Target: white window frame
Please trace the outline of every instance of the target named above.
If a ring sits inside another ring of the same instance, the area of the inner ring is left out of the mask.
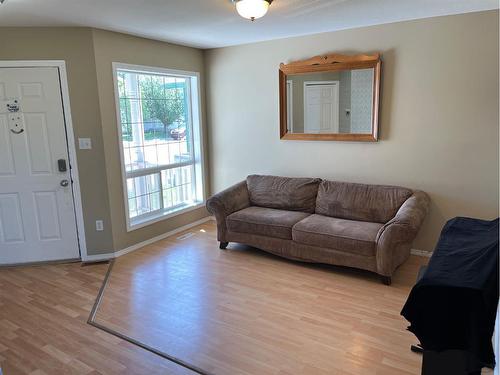
[[[115,106],[118,134],[118,140],[120,152],[120,160],[122,176],[123,197],[124,203],[127,232],[129,232],[172,217],[203,207],[206,199],[205,192],[204,143],[202,118],[201,107],[201,96],[200,73],[196,72],[178,70],[114,62],[112,64],[115,102]],[[194,184],[196,191],[196,196],[201,197],[201,201],[195,203],[189,206],[175,210],[154,212],[154,213],[142,215],[136,218],[129,218],[129,206],[128,197],[127,178],[133,177],[137,175],[137,171],[126,172],[122,135],[122,131],[120,111],[120,102],[118,84],[118,70],[127,70],[135,73],[156,74],[162,74],[190,79],[190,85],[189,96],[191,113],[192,131],[192,135],[193,163],[182,162],[174,165],[170,165],[168,168],[156,167],[143,170],[139,174],[145,171],[149,174],[162,170],[175,168],[187,165],[194,165]],[[196,86],[196,90],[191,89]]]

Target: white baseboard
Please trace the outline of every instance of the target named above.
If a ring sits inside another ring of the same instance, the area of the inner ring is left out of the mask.
[[[411,254],[413,255],[425,257],[430,257],[432,256],[432,252],[427,251],[423,250],[415,249],[411,249]]]
[[[211,220],[210,216],[204,218],[162,234],[120,250],[115,252],[111,252],[102,254],[92,255],[88,255],[82,258],[82,262],[94,262],[108,260],[122,256],[131,252],[158,241],[174,235],[181,232]]]
[[[114,258],[114,252],[109,252],[111,253],[105,253],[101,254],[91,255],[82,256],[81,260],[83,261],[81,262],[97,262],[109,260]]]

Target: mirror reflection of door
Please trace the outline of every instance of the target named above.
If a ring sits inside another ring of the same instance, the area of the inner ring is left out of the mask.
[[[339,81],[306,81],[304,84],[304,133],[339,133]]]

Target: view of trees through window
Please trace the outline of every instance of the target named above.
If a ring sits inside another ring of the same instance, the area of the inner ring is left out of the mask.
[[[186,101],[187,95],[186,78],[178,78],[137,74],[137,87],[132,87],[127,90],[126,79],[127,72],[123,71],[118,73],[118,85],[120,97],[120,107],[123,138],[129,141],[133,141],[132,128],[132,117],[131,108],[133,105],[132,101],[140,101],[140,105],[142,113],[141,119],[145,125],[145,138],[149,140],[156,139],[168,139],[169,131],[178,128],[186,127],[187,109]],[[129,85],[134,85],[136,82],[130,82]]]
[[[193,203],[194,198],[194,167],[190,99],[190,77],[138,72],[126,70],[117,70],[116,76],[119,99],[119,109],[123,155],[127,180],[129,214],[130,218],[146,215],[159,211],[167,211]]]

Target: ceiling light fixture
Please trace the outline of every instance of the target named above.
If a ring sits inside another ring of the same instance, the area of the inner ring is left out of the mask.
[[[232,0],[233,3],[235,3],[237,12],[244,18],[254,21],[256,19],[263,17],[267,12],[269,7],[273,0]]]

